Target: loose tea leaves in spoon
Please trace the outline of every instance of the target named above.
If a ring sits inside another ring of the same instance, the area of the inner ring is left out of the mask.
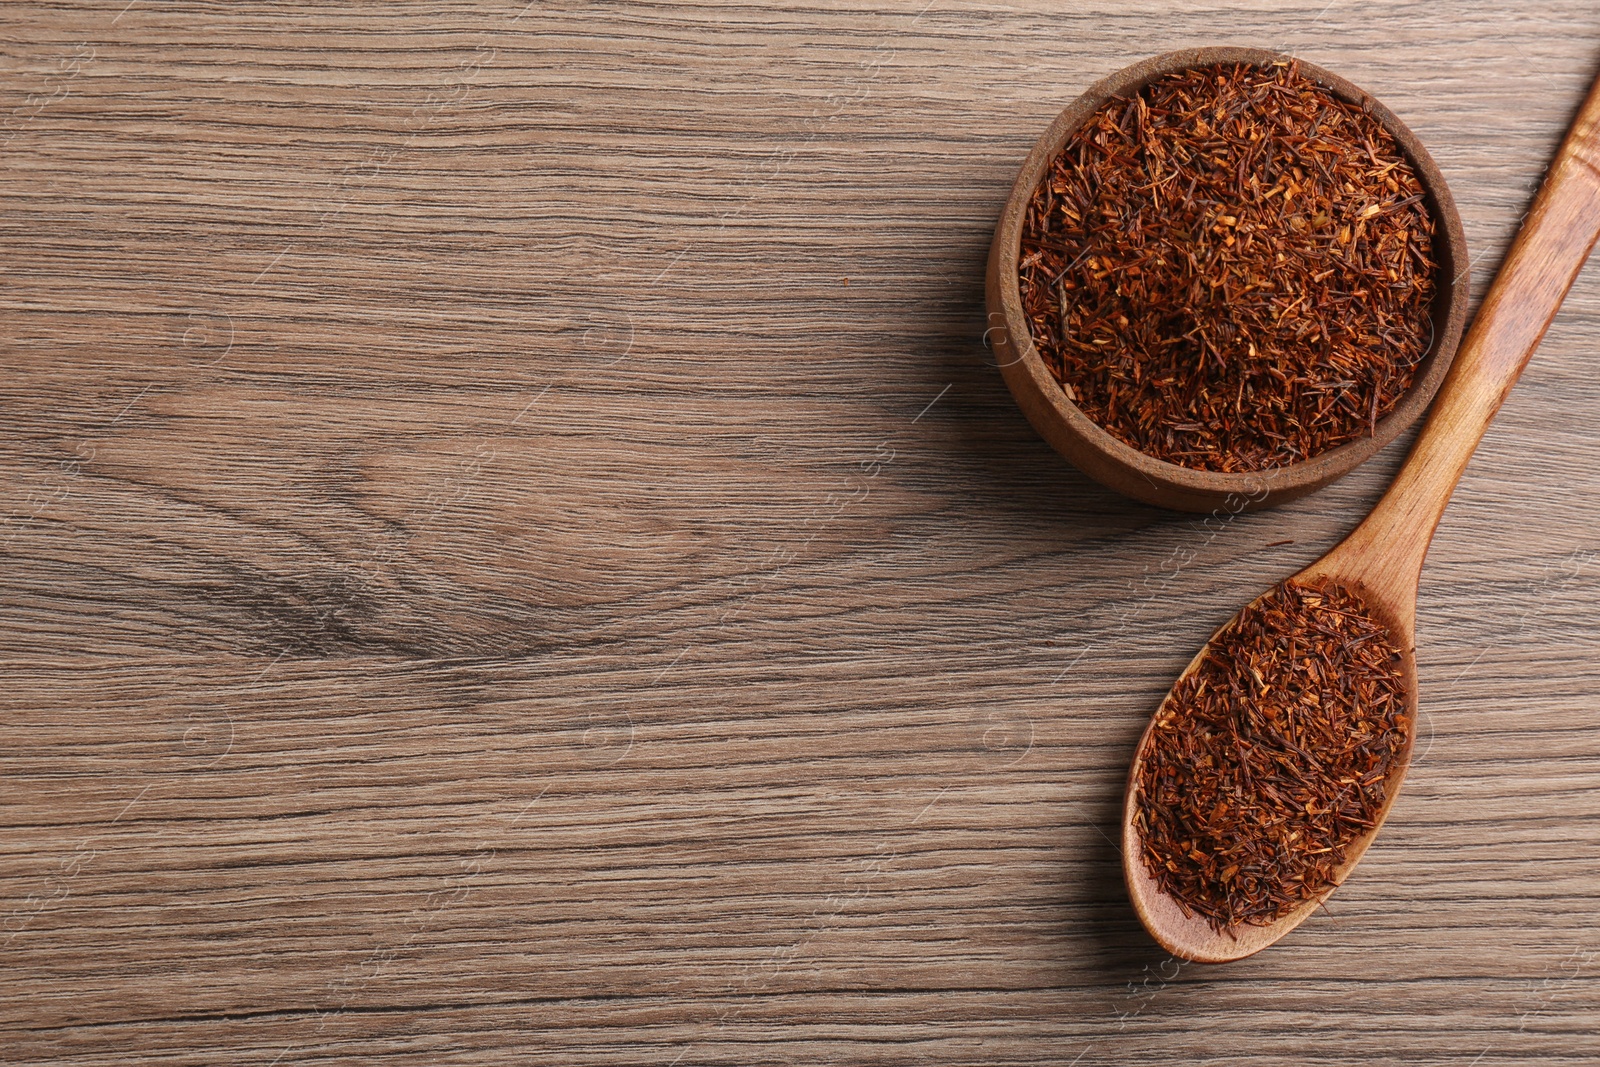
[[[1330,887],[1351,843],[1374,827],[1384,802],[1387,775],[1404,752],[1409,734],[1401,656],[1386,625],[1372,614],[1357,595],[1337,585],[1309,586],[1290,581],[1281,584],[1246,609],[1210,643],[1199,665],[1181,680],[1158,713],[1138,775],[1135,816],[1148,873],[1189,914],[1201,914],[1218,932],[1242,923],[1266,925]]]

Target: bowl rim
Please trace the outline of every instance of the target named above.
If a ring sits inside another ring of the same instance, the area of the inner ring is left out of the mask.
[[[1059,113],[1025,158],[1000,216],[991,253],[1000,271],[998,291],[1005,347],[1065,427],[1106,464],[1128,470],[1150,483],[1151,494],[1133,493],[1155,504],[1164,485],[1183,495],[1247,500],[1246,508],[1281,502],[1328,484],[1356,468],[1409,428],[1426,410],[1447,374],[1464,327],[1470,286],[1466,241],[1454,200],[1439,168],[1418,138],[1395,114],[1364,90],[1315,64],[1276,51],[1242,46],[1218,46],[1170,51],[1134,63],[1097,82]],[[1018,269],[1022,225],[1035,188],[1072,134],[1113,96],[1126,96],[1167,74],[1230,62],[1262,67],[1294,62],[1300,75],[1368,113],[1393,136],[1423,185],[1424,201],[1435,221],[1436,290],[1429,318],[1434,336],[1412,382],[1390,413],[1377,423],[1374,432],[1292,464],[1253,471],[1223,472],[1190,468],[1139,451],[1098,424],[1071,401],[1038,352],[1022,304]]]

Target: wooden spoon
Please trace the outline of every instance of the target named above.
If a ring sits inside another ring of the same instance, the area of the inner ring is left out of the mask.
[[[1413,727],[1417,702],[1415,623],[1417,588],[1427,550],[1451,494],[1485,430],[1529,360],[1600,235],[1600,83],[1591,90],[1550,169],[1545,182],[1474,321],[1435,402],[1430,417],[1393,484],[1366,519],[1331,552],[1299,573],[1294,580],[1317,584],[1331,580],[1355,591],[1388,626],[1402,655],[1408,717]],[[1150,876],[1142,860],[1143,847],[1135,823],[1137,781],[1153,732],[1147,728],[1135,754],[1125,797],[1122,840],[1124,874],[1135,910],[1155,940],[1174,955],[1200,962],[1222,962],[1249,956],[1281,938],[1306,918],[1352,870],[1376,834],[1399,789],[1410,755],[1410,740],[1386,779],[1385,799],[1372,830],[1351,844],[1328,889],[1266,926],[1242,924],[1218,933],[1201,916],[1187,916]],[[1207,650],[1202,649],[1184,672],[1194,672]]]

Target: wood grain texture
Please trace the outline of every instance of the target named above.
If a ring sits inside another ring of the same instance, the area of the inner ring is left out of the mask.
[[[1380,840],[1328,908],[1266,954],[1222,968],[1177,965],[1146,938],[1125,899],[1113,843],[1124,771],[1150,710],[1203,639],[1248,597],[1321,555],[1377,500],[1404,446],[1312,497],[1250,516],[1178,517],[1118,499],[1069,469],[1026,425],[982,347],[984,251],[1018,161],[1067,99],[1130,60],[1179,47],[1226,42],[1289,49],[1375,93],[1426,142],[1457,196],[1481,293],[1600,61],[1600,21],[1590,0],[1253,3],[1221,9],[1164,2],[991,5],[408,3],[353,6],[113,2],[0,4],[0,313],[4,319],[0,744],[0,1059],[16,1063],[462,1064],[1589,1063],[1600,1057],[1600,507],[1596,500],[1600,272],[1592,261],[1468,468],[1432,547],[1418,602],[1420,733],[1414,766]]]

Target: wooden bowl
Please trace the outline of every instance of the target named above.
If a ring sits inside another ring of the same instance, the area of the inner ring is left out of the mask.
[[[999,220],[990,251],[987,276],[988,343],[1019,406],[1046,441],[1083,472],[1110,488],[1149,504],[1192,512],[1238,512],[1284,502],[1319,488],[1348,473],[1402,433],[1423,414],[1446,375],[1466,320],[1468,293],[1468,253],[1457,209],[1442,174],[1415,135],[1390,111],[1356,86],[1312,64],[1299,62],[1300,74],[1346,101],[1357,104],[1388,130],[1408,159],[1424,189],[1424,201],[1435,222],[1436,293],[1432,308],[1433,343],[1416,370],[1413,384],[1372,433],[1295,464],[1256,472],[1227,473],[1186,468],[1142,453],[1106,431],[1071,402],[1033,344],[1022,302],[1017,268],[1022,227],[1032,194],[1071,135],[1112,96],[1127,96],[1168,74],[1227,62],[1265,66],[1291,57],[1251,48],[1215,47],[1171,52],[1136,63],[1097,83],[1056,117],[1025,160]]]

